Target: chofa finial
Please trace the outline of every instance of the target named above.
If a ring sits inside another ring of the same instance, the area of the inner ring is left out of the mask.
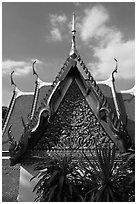
[[[12,76],[14,72],[14,69],[11,73],[11,85],[14,85],[16,88],[16,85],[13,80],[13,76]]]
[[[112,77],[113,81],[115,81],[114,74],[115,73],[117,73],[118,69],[118,62],[116,58],[114,58],[114,59],[116,63],[116,64],[115,68],[112,73]]]
[[[75,27],[75,14],[73,11],[72,25],[72,43],[70,53],[69,55],[73,58],[75,59],[77,55],[77,52],[75,42],[75,36],[76,32]]]
[[[36,61],[36,58],[33,62],[32,66],[33,70],[33,75],[36,75],[38,78],[38,74],[36,73],[34,65],[35,65]]]

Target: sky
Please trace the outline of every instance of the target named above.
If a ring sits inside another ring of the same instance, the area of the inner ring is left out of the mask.
[[[117,91],[129,89],[133,87],[135,83],[135,2],[107,2],[103,3],[93,2],[3,2],[2,5],[2,106],[8,106],[13,92],[13,87],[10,83],[10,74],[13,70],[15,71],[13,77],[17,86],[21,91],[28,92],[34,91],[35,85],[35,77],[32,72],[32,63],[34,59],[38,59],[35,67],[40,79],[47,82],[52,82],[67,58],[70,52],[72,35],[71,34],[72,15],[75,11],[76,19],[76,45],[78,52],[94,78],[98,81],[107,79],[115,68],[115,63],[114,58],[118,59],[118,72],[115,76],[116,80],[115,82]]]

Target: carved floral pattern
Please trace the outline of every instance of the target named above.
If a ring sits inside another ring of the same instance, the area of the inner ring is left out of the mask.
[[[63,149],[69,149],[78,150],[83,149],[94,148],[94,146],[95,138],[97,143],[102,143],[111,142],[107,134],[103,129],[98,120],[89,106],[86,100],[80,90],[77,84],[74,80],[70,86],[58,109],[55,114],[52,120],[49,124],[46,130],[46,131],[37,144],[33,149],[34,150],[40,150]]]

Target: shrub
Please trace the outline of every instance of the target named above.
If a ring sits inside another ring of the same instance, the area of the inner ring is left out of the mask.
[[[77,164],[72,161],[72,156],[73,155],[64,153],[62,154],[52,153],[54,154],[49,155],[45,158],[45,162],[39,163],[37,164],[35,169],[41,171],[36,176],[31,179],[37,177],[40,179],[36,186],[35,186],[33,191],[36,191],[38,195],[35,201],[59,202],[80,201],[82,201],[82,197],[80,191],[79,193],[78,182],[76,185],[75,178],[76,165]]]
[[[81,157],[77,156],[72,156],[72,153],[65,153],[65,152],[58,154],[54,152],[46,156],[45,161],[37,164],[35,169],[41,171],[36,175],[39,179],[39,181],[33,190],[36,191],[38,196],[37,195],[36,201],[69,202],[82,202],[80,201],[89,202],[123,202],[134,201],[135,190],[134,183],[135,185],[134,174],[135,168],[134,157],[134,153],[129,152],[120,156],[119,159],[116,155],[116,146],[111,144],[107,144],[102,147],[102,145],[95,145],[95,149],[87,152],[82,151]]]

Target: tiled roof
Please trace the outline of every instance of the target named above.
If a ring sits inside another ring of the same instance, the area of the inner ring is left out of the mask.
[[[124,93],[120,92],[122,93],[117,93],[117,96],[120,103],[120,106],[122,117],[126,124],[127,121],[127,128],[128,132],[131,137],[133,142],[135,141],[135,96],[133,94],[126,92],[128,93]]]
[[[43,98],[45,98],[45,102],[47,102],[48,98],[48,92],[51,86],[49,85],[45,85],[47,86],[42,86],[39,90],[38,98],[37,102],[36,111],[38,111],[38,109],[43,101]]]
[[[22,116],[26,124],[27,122],[27,117],[31,110],[32,103],[33,97],[33,95],[22,95],[18,97],[15,100],[13,107],[11,111],[11,114],[7,117],[9,117],[8,120],[7,124],[3,133],[2,140],[3,145],[3,149],[4,151],[8,151],[9,150],[8,133],[8,128],[12,125],[11,131],[12,129],[12,135],[14,136],[15,140],[15,141],[19,141],[20,138],[23,132],[23,126],[21,118]]]

